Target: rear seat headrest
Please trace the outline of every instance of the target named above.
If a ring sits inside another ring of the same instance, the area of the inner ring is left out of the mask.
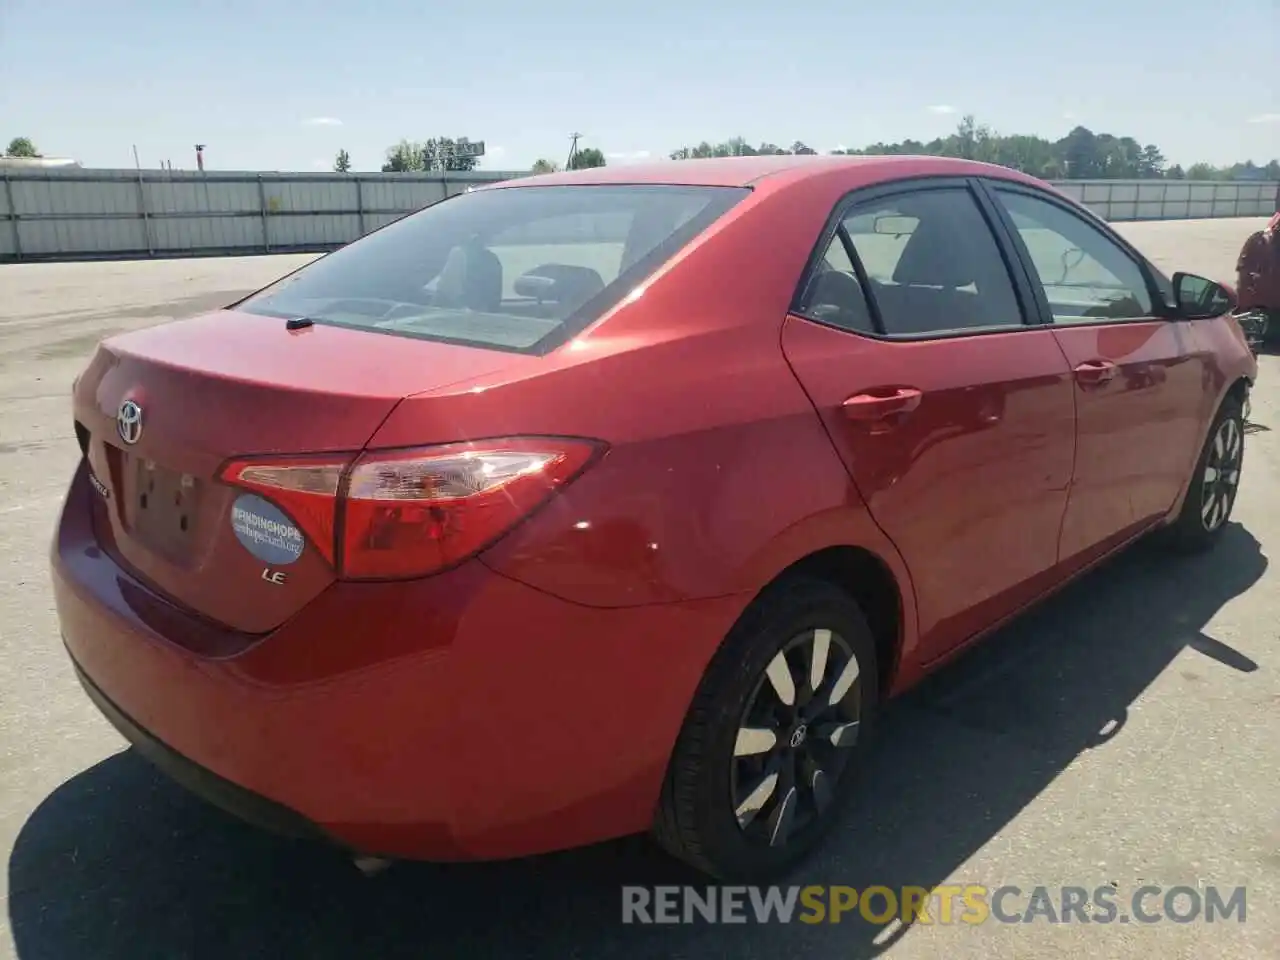
[[[516,295],[545,302],[580,305],[604,289],[603,279],[597,271],[585,267],[562,264],[546,264],[529,271],[516,279],[513,289]]]

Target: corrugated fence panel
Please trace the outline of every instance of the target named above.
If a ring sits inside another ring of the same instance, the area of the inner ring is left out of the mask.
[[[340,182],[334,181],[304,182],[274,181],[264,180],[263,189],[268,209],[273,214],[279,212],[346,213],[358,210],[359,202],[356,184],[351,180]]]
[[[318,249],[346,244],[360,236],[359,216],[352,214],[322,214],[318,215],[277,216],[267,220],[271,249],[294,249],[303,248]]]
[[[13,187],[6,175],[0,185],[0,222],[0,240],[0,260],[16,258],[18,251],[16,240],[17,220],[9,216],[12,210],[10,199]]]
[[[205,251],[256,252],[262,248],[262,217],[254,211],[251,215],[211,217],[185,216],[152,219],[150,223],[156,251],[177,254],[187,254]]]
[[[139,211],[137,179],[131,182],[66,182],[48,180],[26,180],[19,177],[11,177],[15,213],[22,217],[30,216],[113,215],[135,216]]]
[[[370,232],[395,221],[401,218],[404,214],[390,213],[365,214],[365,232]]]
[[[512,172],[483,172],[436,174],[213,172],[73,169],[5,170],[0,200],[0,260],[157,256],[329,250],[411,213],[478,185],[526,175]],[[1271,215],[1276,209],[1277,182],[1100,181],[1055,182],[1057,189],[1111,221],[1148,220]],[[615,241],[617,230],[593,220],[590,227],[567,217],[559,232],[566,242],[581,242],[588,231],[596,241]]]
[[[180,180],[160,180],[147,183],[148,213],[158,215],[176,214],[229,213],[259,212],[260,200],[256,182],[237,182],[218,180],[202,183],[198,181]]]
[[[364,207],[367,210],[382,212],[389,211],[404,213],[420,209],[446,198],[444,186],[439,180],[414,182],[410,181],[380,181],[367,179],[363,181]]]
[[[21,248],[24,256],[60,256],[71,250],[82,256],[105,256],[122,254],[145,255],[148,250],[143,222],[140,218],[122,219],[58,219],[18,221]]]

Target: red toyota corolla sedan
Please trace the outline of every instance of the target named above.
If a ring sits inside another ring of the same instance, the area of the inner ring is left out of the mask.
[[[1175,546],[1203,549],[1221,535],[1235,500],[1244,443],[1241,411],[1257,369],[1221,286],[1190,274],[1166,278],[1104,223],[1038,181],[1003,168],[951,159],[787,156],[668,163],[515,180],[441,202],[329,255],[227,309],[104,341],[74,388],[75,429],[82,450],[51,555],[64,641],[91,698],[145,756],[217,804],[274,829],[331,839],[358,855],[445,860],[512,857],[650,830],[676,855],[719,877],[764,877],[793,863],[825,835],[850,787],[876,706],[1003,621],[1134,539],[1158,530]]]

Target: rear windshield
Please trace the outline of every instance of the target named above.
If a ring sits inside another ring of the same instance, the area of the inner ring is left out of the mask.
[[[572,185],[501,188],[472,192],[439,203],[393,223],[321,259],[247,299],[237,309],[266,316],[292,318],[407,336],[532,353],[542,353],[566,341],[609,309],[699,233],[750,192],[744,188],[653,185]]]

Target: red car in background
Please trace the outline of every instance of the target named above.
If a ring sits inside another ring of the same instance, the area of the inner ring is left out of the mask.
[[[1276,212],[1263,230],[1254,233],[1244,242],[1237,263],[1237,284],[1236,295],[1242,320],[1261,342],[1273,339],[1280,331],[1280,212]]]
[[[1099,219],[1038,181],[1003,168],[953,159],[785,156],[678,162],[518,179],[455,197],[387,226],[221,311],[105,340],[74,387],[75,428],[82,452],[52,546],[53,583],[65,644],[90,697],[143,754],[212,801],[275,830],[328,838],[358,854],[443,860],[512,857],[649,830],[675,855],[718,877],[765,877],[804,856],[835,823],[878,706],[993,628],[1135,539],[1158,531],[1175,548],[1206,549],[1221,536],[1237,495],[1244,441],[1241,411],[1257,369],[1222,287],[1187,273],[1168,278]]]

